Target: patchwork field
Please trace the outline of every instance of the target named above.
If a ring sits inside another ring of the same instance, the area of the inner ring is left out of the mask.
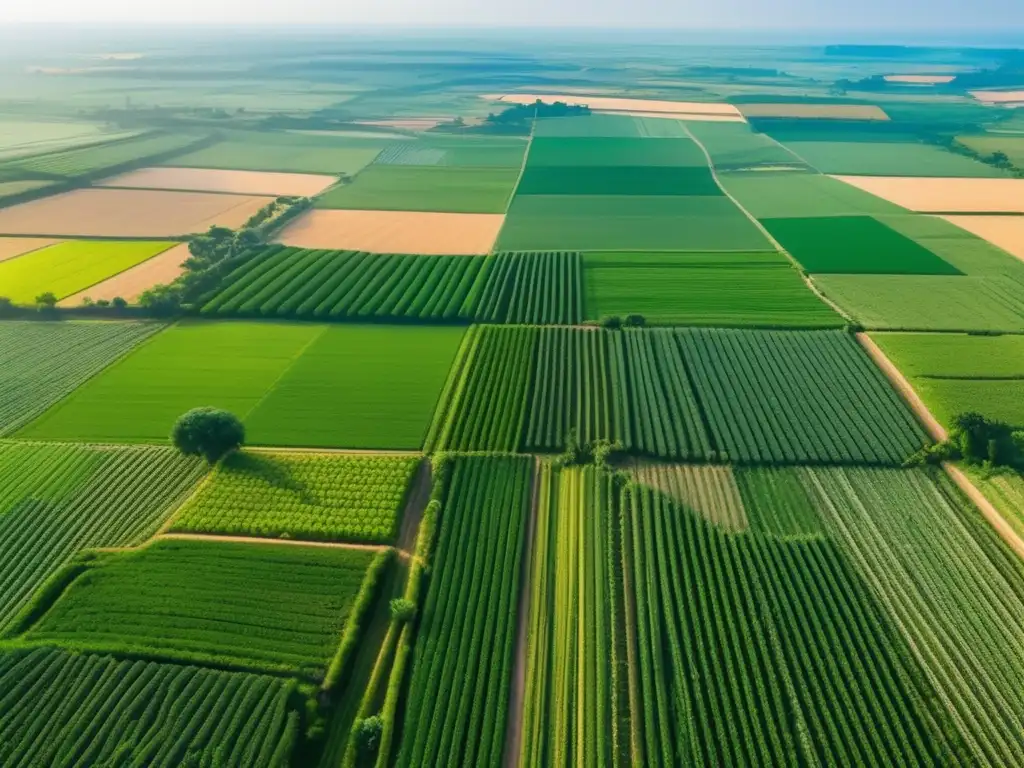
[[[944,216],[945,220],[971,233],[1000,248],[1024,262],[1024,216]]]
[[[705,117],[727,120],[742,121],[742,116],[737,108],[729,104],[700,102],[673,101],[581,95],[520,93],[495,96],[483,97],[509,104],[533,104],[539,100],[546,103],[561,102],[572,106],[579,105],[587,106],[595,112],[616,113],[624,114],[637,113],[644,115],[661,115],[669,117],[682,117],[696,120]]]
[[[612,253],[585,253],[583,275],[586,316],[589,320],[639,313],[650,323],[721,326],[834,327],[842,324],[842,318],[816,297],[782,255],[770,253],[739,254],[735,253]]]
[[[145,190],[92,189],[75,190],[51,197],[0,209],[0,233],[16,235],[37,235],[65,237],[167,238],[202,232],[214,225],[237,228],[273,199],[269,197]]]
[[[333,189],[318,199],[316,204],[319,208],[338,209],[381,210],[493,214],[504,213],[518,177],[519,169],[392,166],[374,165],[360,172],[353,181]]]
[[[488,258],[469,299],[474,316],[481,322],[493,322],[551,324],[570,324],[582,322],[583,316],[582,306],[584,300],[582,282],[581,255],[576,252],[556,252],[503,252]]]
[[[743,103],[737,105],[740,112],[747,118],[767,117],[833,119],[844,120],[877,120],[886,121],[890,119],[882,108],[874,105],[842,104],[782,103]]]
[[[522,165],[528,142],[518,137],[461,136],[447,136],[442,134],[420,136],[417,140],[395,142],[383,150],[374,161],[374,165],[400,165],[480,168],[508,168],[518,170]]]
[[[54,177],[69,179],[91,178],[128,165],[180,154],[200,141],[202,137],[191,135],[179,135],[154,133],[118,141],[98,144],[14,160],[0,165],[0,169],[7,172]]]
[[[951,275],[962,274],[959,270],[916,242],[893,230],[877,219],[868,216],[765,219],[761,221],[775,239],[810,273],[922,274]]]
[[[941,213],[1024,213],[1024,179],[916,178],[895,177],[837,176],[838,180],[913,211]]]
[[[165,442],[176,418],[192,407],[211,405],[231,410],[247,424],[247,441],[253,444],[325,447],[415,449],[420,448],[436,401],[463,334],[462,328],[436,327],[330,326],[303,324],[182,321],[89,382],[21,432],[24,437],[88,441]],[[418,374],[413,379],[403,372],[415,360]]]
[[[98,143],[110,140],[128,138],[133,134],[122,131],[111,132],[103,124],[96,122],[59,120],[2,119],[0,123],[0,158],[6,159],[23,155],[36,154],[88,143]]]
[[[719,179],[723,187],[752,215],[759,219],[791,218],[803,218],[815,216],[851,216],[897,214],[906,213],[905,209],[828,176],[812,173],[750,171],[719,174]]]
[[[767,171],[774,168],[802,168],[805,164],[792,153],[766,135],[752,131],[749,125],[729,123],[693,122],[686,124],[686,128],[707,151],[711,158],[713,166],[720,171],[738,170],[763,168]]]
[[[1007,134],[974,135],[957,136],[957,141],[984,155],[991,155],[997,152],[1004,153],[1012,164],[1019,167],[1024,166],[1024,136]]]
[[[88,241],[70,241],[48,246],[0,263],[0,285],[6,296],[15,304],[32,305],[38,296],[48,291],[60,300],[89,288],[148,260],[173,247],[174,242]]]
[[[61,240],[44,238],[34,238],[0,237],[0,263],[16,257],[59,243]]]
[[[528,162],[531,169],[553,166],[563,168],[565,173],[580,173],[576,166],[608,167],[632,169],[652,167],[690,167],[706,169],[706,160],[702,151],[693,140],[681,138],[642,139],[623,137],[583,137],[564,138],[535,138],[530,145]]]
[[[529,162],[516,191],[516,199],[531,195],[600,196],[614,195],[619,196],[639,195],[645,196],[714,196],[723,194],[706,166],[632,166],[624,165],[590,166],[579,165],[571,166],[537,165]]]
[[[279,538],[389,543],[397,536],[403,505],[411,479],[421,460],[417,457],[389,457],[247,451],[233,454],[217,466],[212,475],[176,514],[169,530],[182,532]]]
[[[58,306],[67,307],[78,307],[86,297],[94,301],[105,300],[110,301],[119,296],[130,303],[136,303],[143,292],[157,285],[172,283],[184,270],[184,264],[191,256],[188,244],[183,243],[174,246],[122,272],[67,297],[59,302]]]
[[[314,210],[300,216],[283,229],[278,236],[278,242],[294,247],[314,249],[345,249],[384,253],[443,255],[483,255],[490,251],[506,218],[498,214],[462,214],[398,211],[366,211]]]
[[[335,177],[323,175],[248,171],[166,167],[162,168],[144,168],[103,180],[100,185],[104,187],[226,193],[246,195],[277,196],[315,196],[337,181]]]
[[[940,146],[909,142],[888,143],[857,141],[844,142],[812,141],[785,141],[785,146],[817,170],[826,174],[855,174],[859,176],[950,177],[1000,178],[1008,176],[1006,172],[992,166],[952,152]]]

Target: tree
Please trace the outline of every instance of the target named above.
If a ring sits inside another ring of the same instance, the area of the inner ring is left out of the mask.
[[[227,411],[211,407],[201,407],[192,409],[181,416],[174,425],[171,436],[173,443],[182,454],[203,456],[211,465],[228,453],[239,448],[244,443],[245,431],[244,426],[235,415]]]
[[[122,310],[128,307],[128,303],[122,296],[117,296],[112,299],[111,304],[115,309]]]
[[[413,601],[406,598],[395,598],[390,601],[389,606],[392,620],[398,623],[405,623],[412,619],[416,611],[416,605]]]
[[[44,292],[36,297],[35,302],[40,309],[53,309],[56,305],[57,299],[54,293],[50,292]]]
[[[383,720],[378,714],[370,717],[357,720],[353,728],[353,734],[357,751],[360,756],[365,759],[376,755],[379,748],[383,729]]]

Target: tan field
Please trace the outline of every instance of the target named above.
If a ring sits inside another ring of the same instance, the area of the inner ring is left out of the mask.
[[[104,189],[92,188],[78,190],[21,204],[0,210],[0,234],[31,235],[66,237],[82,236],[91,237],[153,238],[175,237],[204,231],[214,224],[236,229],[274,198],[265,197],[165,191]]]
[[[739,110],[732,105],[721,103],[683,102],[594,96],[555,94],[517,94],[488,95],[483,98],[514,104],[532,104],[538,100],[548,103],[559,101],[571,105],[585,105],[596,111],[621,113],[626,112],[684,114],[695,115],[723,115],[741,117]]]
[[[944,216],[947,221],[991,243],[1024,261],[1024,217],[1006,216]]]
[[[0,238],[0,262],[58,243],[60,240],[44,238]]]
[[[872,105],[815,104],[753,103],[739,105],[739,109],[746,118],[759,117],[860,120],[875,121],[888,121],[889,117],[880,107]]]
[[[435,127],[440,124],[451,120],[453,118],[447,117],[419,117],[417,118],[402,118],[375,120],[369,120],[359,121],[359,125],[364,125],[400,129],[414,131],[425,131]]]
[[[677,113],[636,111],[626,111],[613,113],[637,117],[672,119],[688,121],[703,122],[737,122],[741,123],[746,122],[742,116],[729,114],[689,113],[682,112]]]
[[[472,255],[489,253],[504,221],[504,214],[469,214],[348,210],[314,210],[299,217],[282,231],[277,241],[290,246],[319,249],[337,248],[385,253]]]
[[[996,104],[1024,103],[1024,90],[1017,90],[1013,91],[970,91],[971,95],[980,101],[987,103]]]
[[[99,186],[128,188],[226,193],[246,195],[300,196],[314,196],[336,182],[336,178],[328,175],[186,168],[155,167],[141,169],[113,177],[100,182]]]
[[[955,75],[927,75],[900,74],[896,75],[887,75],[883,78],[888,82],[910,84],[930,85],[951,83],[955,78]]]
[[[59,307],[74,307],[80,305],[86,296],[95,301],[103,299],[110,300],[120,296],[130,303],[135,303],[143,292],[159,284],[166,284],[171,282],[182,273],[184,263],[190,256],[188,245],[183,243],[163,252],[100,283],[60,301]]]
[[[842,176],[832,177],[908,209],[919,212],[944,213],[1024,213],[1024,179],[944,178]]]

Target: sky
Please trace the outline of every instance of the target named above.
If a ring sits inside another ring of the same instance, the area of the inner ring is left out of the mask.
[[[0,23],[23,22],[83,22],[92,24],[172,22],[181,23],[277,23],[351,25],[596,26],[603,27],[729,29],[984,29],[1024,28],[1024,0],[523,0],[209,0],[0,0]]]

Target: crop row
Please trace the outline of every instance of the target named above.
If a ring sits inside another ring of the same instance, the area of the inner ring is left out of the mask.
[[[479,299],[473,311],[475,318],[481,322],[539,324],[577,324],[583,321],[582,256],[575,252],[503,252],[488,258],[478,287]]]
[[[391,542],[397,534],[401,509],[411,479],[419,462],[417,457],[352,456],[338,455],[236,452],[222,462],[203,486],[181,509],[171,527],[174,531],[382,543]]]
[[[0,657],[0,764],[10,766],[65,768],[88,765],[150,766],[209,765],[244,768],[276,768],[287,765],[298,733],[299,715],[290,702],[296,686],[291,682],[270,677],[87,654],[73,654],[51,649],[7,652]]]
[[[150,134],[124,140],[56,152],[13,161],[2,167],[10,172],[35,176],[42,175],[72,178],[97,174],[107,171],[113,171],[124,166],[152,158],[160,158],[199,143],[195,135]]]
[[[528,457],[505,458],[467,457],[456,460],[448,500],[441,517],[437,548],[413,657],[414,662],[397,765],[499,766],[503,758],[521,568],[532,467]]]
[[[168,447],[97,447],[54,444],[0,442],[0,631],[4,630],[39,585],[83,548],[137,545],[154,533],[172,509],[201,478],[205,470],[201,461],[184,458]]]

